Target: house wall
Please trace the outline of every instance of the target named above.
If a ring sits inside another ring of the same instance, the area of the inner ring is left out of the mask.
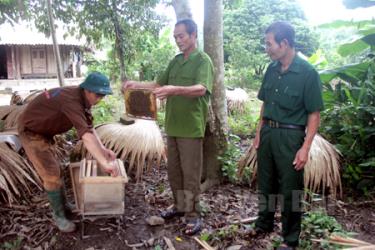
[[[32,68],[30,50],[30,46],[20,46],[20,58],[21,70],[21,74],[32,74]]]
[[[5,46],[6,54],[6,66],[8,79],[17,79],[40,78],[53,78],[57,77],[57,68],[52,45],[40,45],[36,46],[24,45],[11,45]],[[60,52],[64,76],[69,77],[75,76],[72,72],[73,67],[70,67],[71,63],[78,63],[73,61],[73,46],[60,46]],[[68,69],[70,73],[67,73]]]

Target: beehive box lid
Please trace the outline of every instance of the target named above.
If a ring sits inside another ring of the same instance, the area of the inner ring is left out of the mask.
[[[125,107],[127,116],[135,118],[157,120],[157,111],[156,98],[151,89],[127,89],[124,94],[125,102]]]

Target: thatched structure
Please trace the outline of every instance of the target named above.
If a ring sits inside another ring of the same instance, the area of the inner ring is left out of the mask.
[[[233,89],[226,89],[227,106],[229,114],[230,113],[234,113],[232,112],[236,111],[240,113],[244,113],[246,104],[249,100],[249,96],[246,91],[240,88],[235,88]]]
[[[340,173],[340,165],[339,160],[341,154],[335,147],[322,137],[320,135],[316,135],[311,146],[309,158],[304,168],[304,183],[306,188],[315,193],[322,192],[324,195],[328,189],[333,197],[342,196],[342,189]],[[241,158],[238,164],[238,175],[242,177],[245,167],[250,167],[252,174],[251,183],[255,182],[257,169],[257,153],[252,144],[246,151],[244,155]]]
[[[154,120],[135,119],[135,123],[130,125],[124,125],[120,123],[112,123],[100,125],[96,128],[97,133],[104,145],[115,152],[118,158],[128,162],[129,164],[127,172],[135,171],[136,180],[140,180],[144,169],[150,170],[151,165],[160,166],[162,160],[166,161],[166,153],[163,138],[160,130]],[[86,150],[83,150],[82,157],[91,157]]]

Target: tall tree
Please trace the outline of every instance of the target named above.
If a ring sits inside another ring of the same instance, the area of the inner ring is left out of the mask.
[[[296,28],[296,49],[307,55],[311,55],[318,47],[318,37],[308,26],[302,10],[295,0],[271,0],[267,1],[259,0],[237,0],[235,1],[226,1],[224,15],[224,45],[226,68],[231,69],[240,75],[238,79],[253,79],[259,81],[262,77],[265,67],[269,62],[269,58],[265,55],[263,46],[264,32],[267,26],[275,21],[288,21]]]
[[[223,40],[223,16],[222,12],[223,4],[222,0],[204,0],[204,50],[211,58],[215,69],[214,80],[211,103],[212,103],[209,114],[209,127],[205,137],[205,143],[204,147],[205,151],[204,156],[205,167],[203,177],[206,179],[202,186],[202,191],[218,183],[220,179],[221,165],[220,161],[218,159],[218,155],[221,155],[225,151],[227,144],[228,125],[227,124],[227,111],[225,91],[224,80],[224,63]]]
[[[188,0],[172,0],[172,2],[171,3],[175,11],[176,17],[177,20],[186,19],[191,19],[192,17],[192,15],[190,5]]]
[[[61,60],[60,53],[56,37],[56,34],[54,22],[53,11],[51,5],[51,0],[46,0],[47,4],[48,13],[49,21],[51,32],[53,43],[53,50],[55,58],[57,69],[57,74],[59,82],[59,84],[61,87],[65,85],[64,82],[64,78]]]

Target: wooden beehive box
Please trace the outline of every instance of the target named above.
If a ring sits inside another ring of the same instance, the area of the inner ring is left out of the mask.
[[[124,213],[124,205],[125,185],[128,181],[128,179],[123,163],[120,159],[117,159],[120,169],[120,174],[116,177],[111,177],[106,173],[102,172],[96,161],[97,160],[88,160],[84,159],[79,163],[73,163],[70,167],[70,171],[72,182],[76,205],[79,213],[83,215],[119,215]]]
[[[125,103],[125,107],[127,116],[135,118],[148,119],[157,120],[157,111],[156,98],[151,89],[127,89],[124,94]]]

